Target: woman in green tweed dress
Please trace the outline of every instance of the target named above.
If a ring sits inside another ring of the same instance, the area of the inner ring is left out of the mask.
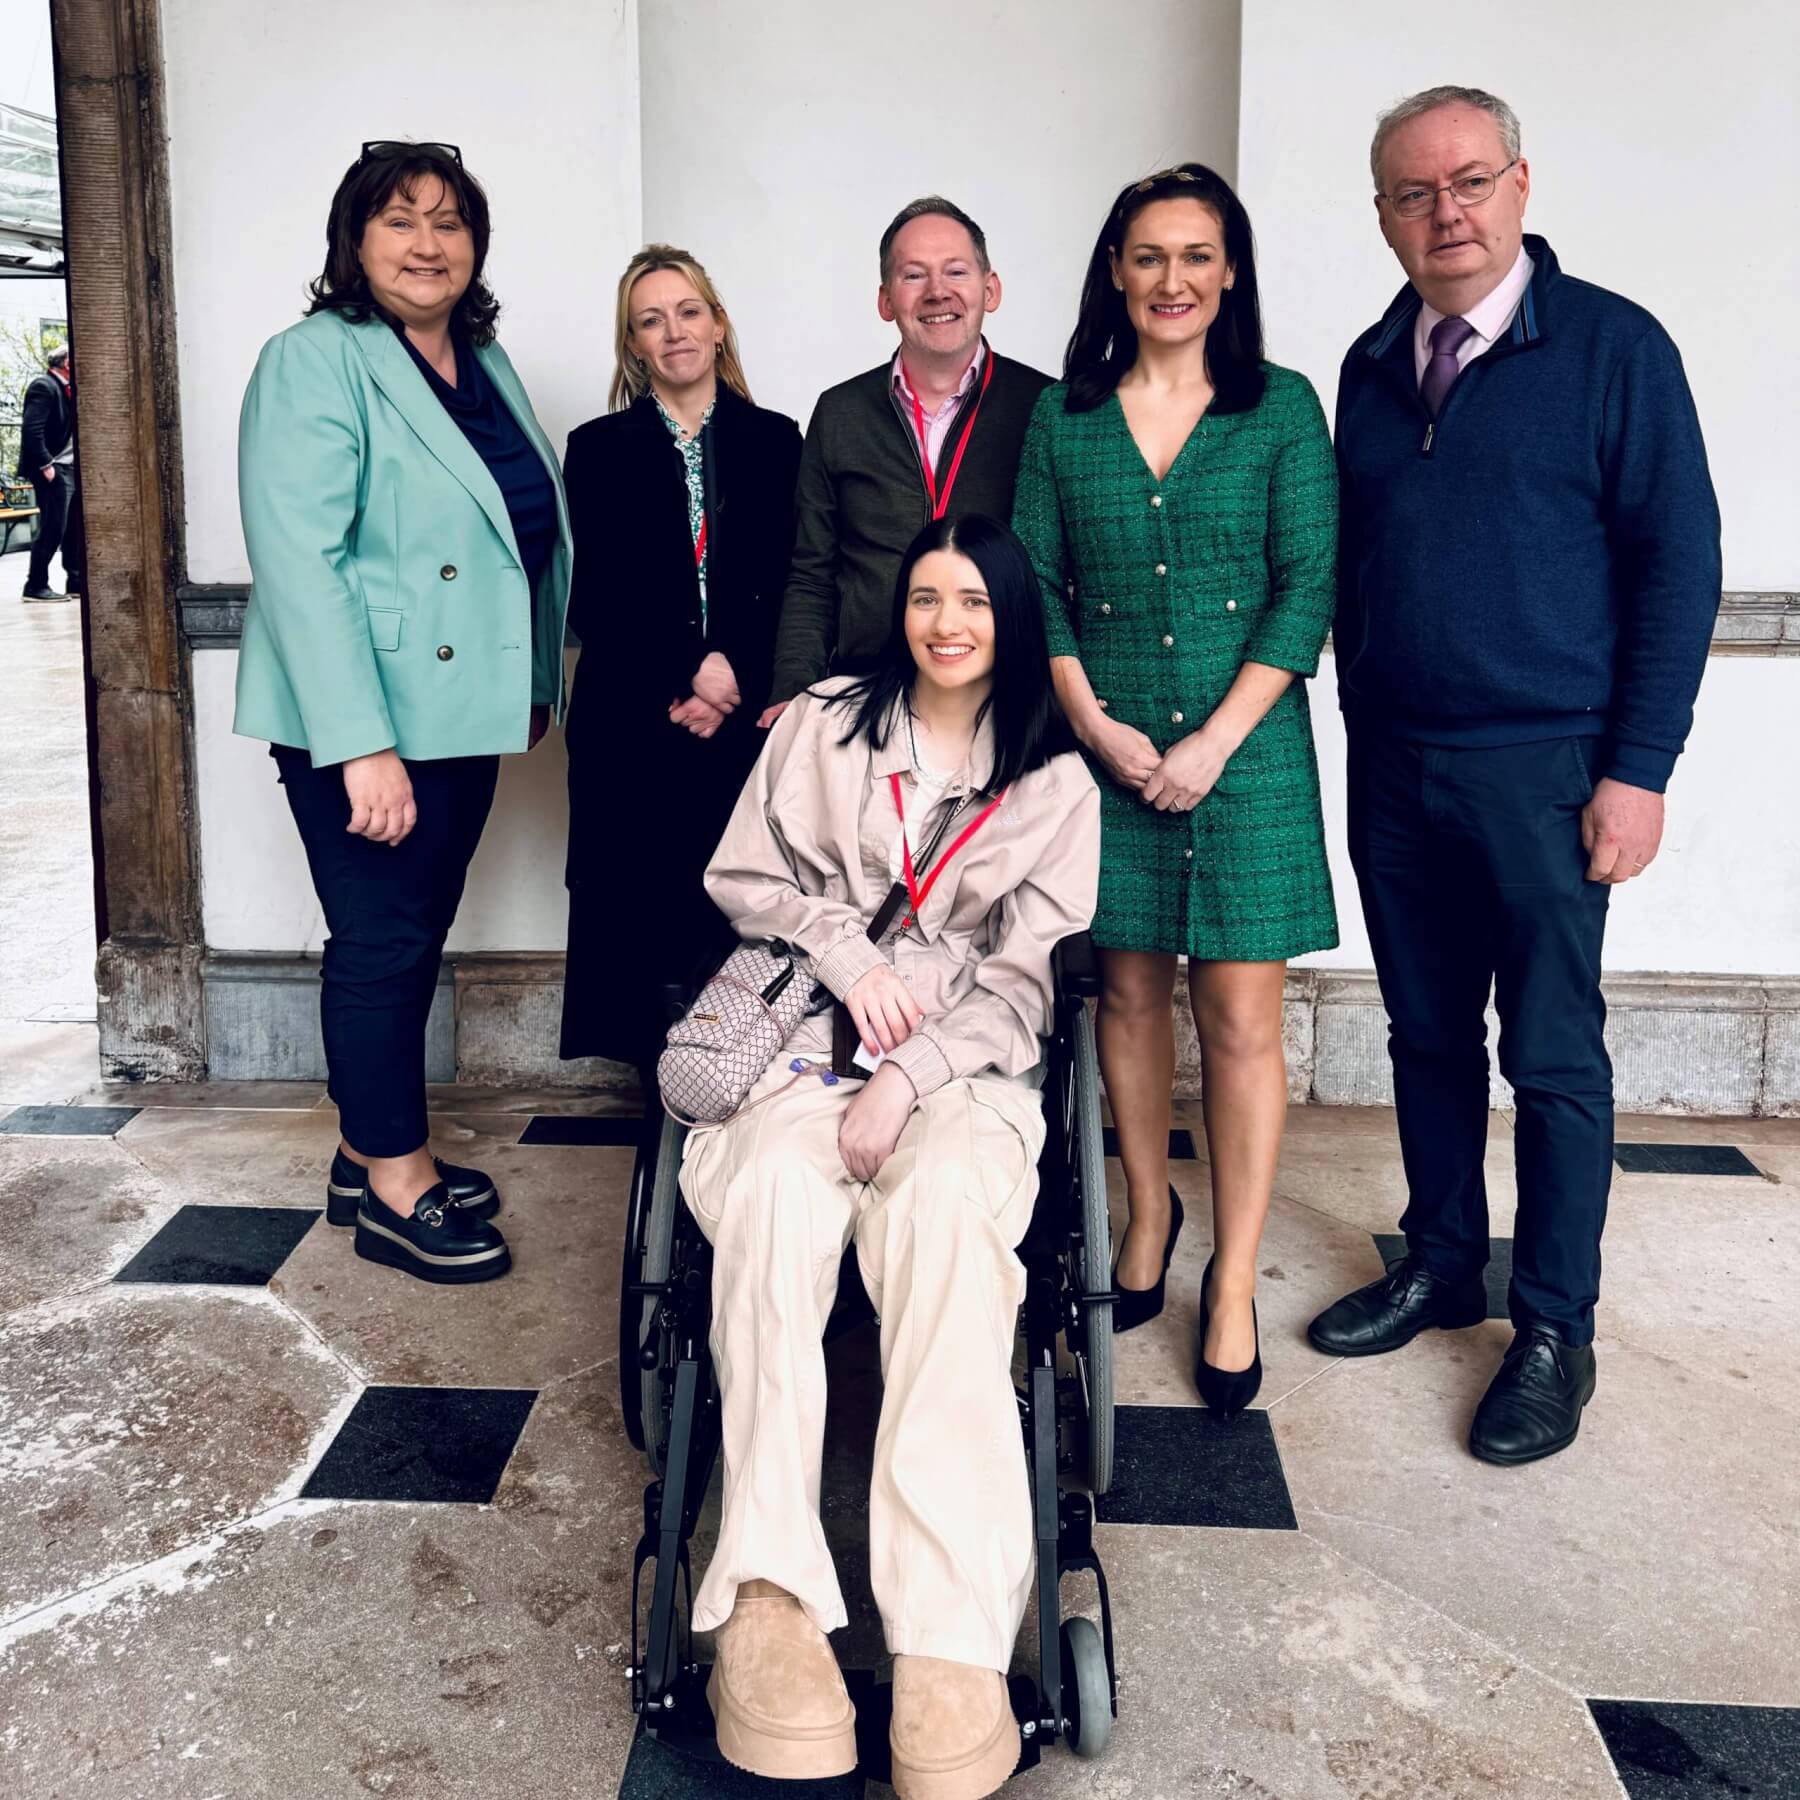
[[[1182,1214],[1167,1177],[1174,1061],[1171,1002],[1178,958],[1184,956],[1199,1045],[1213,1193],[1214,1255],[1202,1280],[1198,1385],[1211,1406],[1234,1413],[1254,1397],[1261,1375],[1253,1302],[1258,1247],[1273,1185],[1287,1100],[1281,1012],[1286,958],[1335,946],[1337,934],[1304,678],[1314,674],[1333,611],[1337,476],[1318,397],[1301,375],[1264,363],[1250,224],[1232,189],[1203,165],[1186,164],[1123,190],[1094,249],[1062,383],[1041,395],[1024,447],[1013,520],[1041,575],[1057,689],[1103,789],[1103,867],[1093,935],[1102,952],[1099,1052],[1127,1178],[1130,1215],[1116,1270],[1118,1329],[1156,1315]]]

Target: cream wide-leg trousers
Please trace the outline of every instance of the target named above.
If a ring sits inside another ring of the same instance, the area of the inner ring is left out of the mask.
[[[681,1174],[682,1193],[714,1248],[712,1351],[721,1390],[724,1484],[720,1538],[696,1598],[694,1627],[712,1631],[730,1615],[739,1583],[762,1578],[791,1591],[820,1630],[838,1630],[848,1619],[819,1516],[827,1380],[822,1337],[837,1289],[840,1259],[853,1237],[864,1282],[879,1319],[884,1394],[874,1453],[869,1514],[872,1585],[890,1653],[932,1656],[1005,1672],[1026,1607],[1034,1553],[1026,1461],[1010,1365],[1026,1273],[1015,1251],[1029,1224],[1045,1127],[1037,1091],[1000,1078],[955,1079],[917,1106],[892,1155],[869,1184],[845,1171],[836,1144],[841,1118],[861,1083],[826,1085],[814,1074],[722,1129],[690,1133]],[[792,1079],[780,1059],[751,1092],[753,1102]]]

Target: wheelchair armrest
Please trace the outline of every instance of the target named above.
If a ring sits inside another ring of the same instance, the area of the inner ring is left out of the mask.
[[[1060,941],[1053,953],[1053,979],[1057,993],[1062,996],[1085,997],[1098,995],[1100,991],[1100,975],[1097,954],[1089,933],[1083,932]]]

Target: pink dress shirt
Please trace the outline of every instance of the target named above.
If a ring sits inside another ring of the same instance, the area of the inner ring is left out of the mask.
[[[925,424],[924,456],[935,471],[951,424],[960,406],[974,385],[982,367],[986,349],[984,342],[978,342],[976,351],[955,392],[934,412],[921,406]],[[915,396],[905,369],[902,351],[895,354],[892,375],[893,390],[899,399],[902,414],[916,433]]]
[[[1456,353],[1459,370],[1490,348],[1509,329],[1535,268],[1522,245],[1514,264],[1499,284],[1483,299],[1461,315],[1473,329]],[[1415,378],[1421,382],[1430,358],[1429,333],[1446,316],[1424,301],[1414,327]]]

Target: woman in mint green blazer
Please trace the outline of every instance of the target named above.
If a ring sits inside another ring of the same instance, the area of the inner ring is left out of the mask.
[[[426,1141],[425,1032],[446,938],[493,798],[500,754],[532,748],[563,704],[563,647],[571,564],[569,523],[558,464],[493,328],[499,305],[481,278],[490,232],[486,197],[452,145],[367,143],[332,200],[327,261],[307,317],[265,345],[243,403],[239,450],[240,503],[254,581],[238,666],[236,732],[269,741],[330,931],[323,955],[321,1016],[331,1092],[343,1135],[327,1189],[330,1221],[355,1227],[356,1253],[438,1283],[493,1279],[511,1266],[489,1177],[435,1160]]]

